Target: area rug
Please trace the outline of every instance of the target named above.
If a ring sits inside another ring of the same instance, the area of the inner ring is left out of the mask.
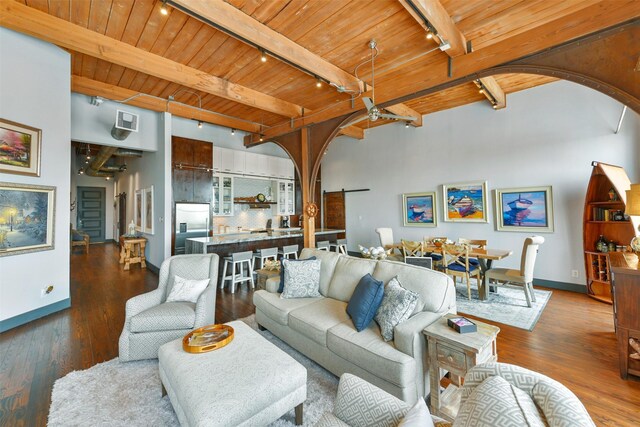
[[[530,309],[527,305],[525,295],[522,287],[505,285],[497,287],[497,292],[491,292],[485,301],[479,299],[477,287],[472,281],[471,292],[471,300],[468,299],[466,283],[456,283],[456,300],[458,313],[471,315],[481,318],[531,331],[533,330],[551,296],[551,291],[534,289],[536,300]]]
[[[151,360],[122,363],[116,358],[81,371],[74,371],[56,381],[53,387],[48,423],[49,427],[86,426],[125,426],[130,427],[145,426],[180,426],[168,397],[161,397],[161,388],[157,360]],[[307,368],[307,397],[304,408],[304,426],[313,426],[325,411],[332,411],[337,389],[338,378],[283,342],[268,331],[258,331],[261,335],[290,355]],[[270,425],[274,427],[283,427],[294,426],[294,411],[291,411]],[[242,319],[256,330],[255,315]]]

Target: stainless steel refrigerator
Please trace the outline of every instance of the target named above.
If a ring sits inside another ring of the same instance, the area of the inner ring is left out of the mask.
[[[176,203],[175,228],[175,241],[174,252],[176,255],[185,253],[185,242],[187,238],[203,237],[207,237],[209,233],[210,213],[210,205],[207,203]]]

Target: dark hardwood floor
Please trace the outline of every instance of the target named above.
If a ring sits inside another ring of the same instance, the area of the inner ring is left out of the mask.
[[[130,271],[123,271],[118,264],[116,245],[92,245],[90,255],[81,254],[79,249],[71,257],[71,308],[0,334],[0,426],[46,426],[52,387],[55,380],[74,370],[84,369],[117,356],[119,335],[124,321],[124,303],[129,297],[155,289],[158,276],[135,265]],[[499,361],[519,365],[543,373],[568,386],[584,403],[598,426],[637,426],[640,415],[640,381],[623,381],[619,375],[611,306],[593,300],[584,295],[555,290],[533,333],[502,325],[498,340]],[[243,287],[235,294],[217,291],[216,322],[224,322],[251,314],[254,310],[251,300],[252,292]]]

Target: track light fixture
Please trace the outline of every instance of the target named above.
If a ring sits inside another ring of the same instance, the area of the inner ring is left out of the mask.
[[[105,179],[107,181],[108,181],[112,178],[110,176],[106,176]]]
[[[202,129],[203,125],[203,122],[202,121],[198,121],[198,128],[201,129]]]
[[[266,52],[262,49],[260,50],[261,56],[261,62],[263,62],[263,63],[267,61],[267,57]]]
[[[428,39],[432,39],[433,37],[433,33],[430,31],[428,31],[426,37]]]
[[[321,88],[322,86],[322,80],[318,77],[316,82],[316,86],[317,88]]]
[[[160,9],[160,13],[165,16],[168,15],[168,10],[166,6],[166,0],[163,0],[162,3],[162,5]]]
[[[235,135],[235,129],[232,128],[231,131],[231,135]]]
[[[264,140],[264,138],[262,134],[261,133],[259,140],[261,142],[265,141]]]
[[[410,126],[408,121],[406,122],[405,123],[405,128],[409,128],[409,126]]]

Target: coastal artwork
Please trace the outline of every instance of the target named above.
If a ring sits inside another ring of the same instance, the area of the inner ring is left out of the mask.
[[[498,217],[496,222],[498,231],[543,232],[553,232],[553,217],[552,194],[551,186],[543,187],[531,187],[496,190],[496,210]]]
[[[444,216],[444,220],[448,222],[488,222],[487,207],[486,197],[487,197],[487,181],[474,182],[443,185],[443,196],[445,201]]]
[[[0,256],[14,255],[29,252],[53,249],[53,239],[55,195],[55,187],[36,186],[11,183],[0,183]]]
[[[413,193],[403,194],[403,208],[404,226],[411,226],[434,227],[437,225],[436,210],[436,198],[434,192],[425,192],[423,193]]]
[[[40,130],[6,120],[0,118],[0,172],[38,176],[40,175],[40,140],[41,132]]]

